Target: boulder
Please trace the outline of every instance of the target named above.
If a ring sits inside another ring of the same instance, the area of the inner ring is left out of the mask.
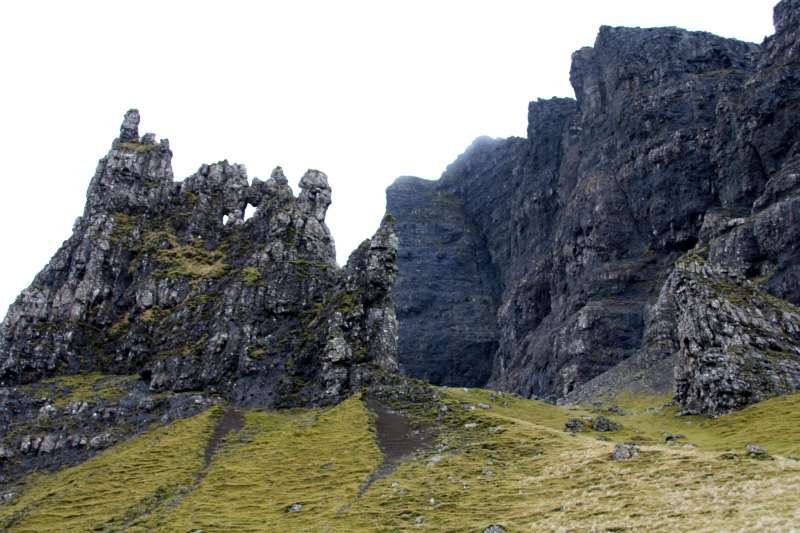
[[[634,458],[638,456],[640,452],[639,448],[632,444],[628,444],[618,443],[614,448],[610,455],[612,460],[618,461],[623,460],[629,460]]]

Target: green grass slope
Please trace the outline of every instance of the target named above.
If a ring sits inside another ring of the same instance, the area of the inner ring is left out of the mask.
[[[355,397],[330,410],[301,410],[285,413],[254,411],[247,413],[245,426],[242,431],[229,437],[203,482],[174,508],[163,508],[157,517],[141,521],[142,531],[189,531],[200,529],[207,531],[314,531],[326,524],[333,524],[348,505],[356,499],[359,487],[382,460],[372,433],[369,416],[360,398]],[[292,504],[302,504],[301,512],[286,511]]]
[[[410,408],[416,423],[435,427],[437,435],[431,448],[400,465],[396,470],[363,490],[365,481],[381,462],[372,415],[358,396],[332,408],[274,412],[258,410],[245,411],[243,428],[225,436],[209,463],[203,459],[222,408],[161,428],[108,450],[84,464],[49,475],[36,475],[26,480],[18,498],[0,508],[0,526],[10,531],[286,531],[335,532],[366,531],[480,531],[492,524],[501,524],[509,531],[559,531],[790,530],[800,524],[800,464],[795,458],[800,440],[800,394],[772,399],[720,418],[677,417],[662,397],[627,396],[612,400],[627,413],[622,417],[603,410],[561,407],[482,390],[442,389],[442,400]],[[562,430],[567,419],[605,414],[624,426],[617,432],[568,434]],[[639,442],[642,455],[627,461],[612,461],[609,456],[615,442]],[[750,459],[743,451],[747,442],[758,442],[776,456],[771,460]],[[665,445],[663,433],[687,435],[678,445]]]
[[[159,505],[173,494],[191,483],[194,474],[202,469],[205,446],[213,429],[218,410],[213,409],[198,416],[156,429],[147,434],[111,448],[79,466],[68,468],[51,475],[33,475],[25,481],[22,492],[18,498],[0,508],[0,530],[24,532],[65,531],[110,531],[122,529],[136,517]]]

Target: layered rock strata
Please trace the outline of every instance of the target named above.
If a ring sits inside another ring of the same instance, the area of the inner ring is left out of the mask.
[[[674,388],[672,373],[679,349],[649,330],[664,285],[680,257],[701,244],[707,247],[708,263],[739,274],[766,293],[791,303],[800,303],[800,127],[800,47],[800,1],[784,0],[775,9],[775,34],[759,45],[674,28],[640,29],[601,27],[594,46],[574,53],[570,77],[577,98],[542,100],[530,103],[528,138],[479,139],[434,182],[402,178],[387,190],[388,211],[396,217],[399,241],[398,270],[399,363],[413,376],[444,376],[442,382],[472,384],[485,378],[491,387],[554,400],[577,397],[597,382],[614,388],[640,375],[648,390]],[[492,368],[477,377],[458,368]],[[423,293],[416,301],[407,294]],[[464,325],[478,323],[474,332]]]

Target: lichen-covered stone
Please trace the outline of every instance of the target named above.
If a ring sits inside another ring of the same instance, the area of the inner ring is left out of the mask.
[[[629,460],[639,456],[640,452],[639,448],[632,444],[625,444],[621,443],[616,445],[610,455],[611,459],[618,461],[625,460]]]
[[[606,417],[601,415],[596,417],[592,421],[592,427],[595,431],[600,432],[611,432],[618,431],[622,429],[622,425],[613,421]]]

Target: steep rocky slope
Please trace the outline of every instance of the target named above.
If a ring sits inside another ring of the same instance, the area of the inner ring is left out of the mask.
[[[411,375],[435,378],[438,382],[474,384],[485,379],[492,387],[551,399],[587,397],[587,392],[638,381],[648,390],[671,390],[673,362],[681,384],[690,374],[686,357],[677,357],[682,339],[666,336],[689,310],[658,307],[657,300],[679,258],[699,249],[717,272],[750,278],[753,294],[800,304],[800,106],[800,1],[784,0],[775,7],[775,35],[758,45],[672,28],[649,29],[601,28],[594,46],[574,53],[570,78],[577,98],[542,100],[530,103],[527,139],[479,139],[434,182],[401,177],[387,192],[387,209],[397,220],[399,244],[398,274],[399,363]],[[799,362],[797,338],[769,331],[760,354],[771,344],[780,345],[788,366],[779,388],[748,382],[757,390],[730,402],[698,404],[682,393],[677,396],[687,409],[712,413],[798,386],[791,370]],[[748,302],[732,315],[751,313]]]
[[[150,134],[138,136],[139,112],[127,112],[119,134],[107,156],[100,160],[88,190],[86,206],[69,239],[10,308],[0,330],[0,482],[31,469],[76,461],[159,420],[163,422],[195,413],[222,398],[239,404],[280,407],[334,404],[346,398],[379,372],[395,370],[396,323],[392,291],[395,274],[396,239],[390,218],[352,254],[344,268],[336,266],[333,240],[324,220],[332,195],[325,174],[310,169],[301,180],[297,198],[279,167],[267,181],[248,180],[244,166],[223,162],[202,166],[197,173],[180,182],[173,181],[169,143]],[[256,207],[251,219],[243,220],[247,205]]]

